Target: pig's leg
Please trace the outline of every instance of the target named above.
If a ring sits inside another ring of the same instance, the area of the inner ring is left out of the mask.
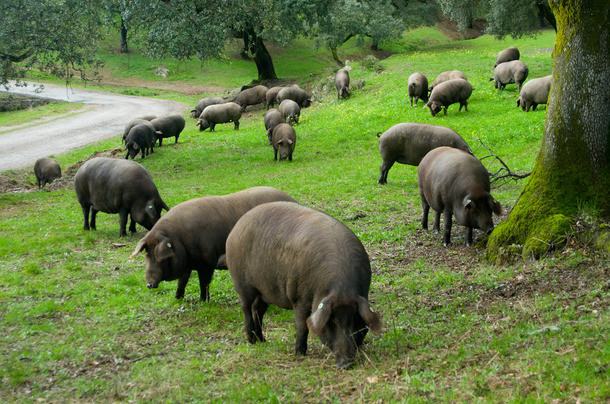
[[[191,274],[191,270],[187,270],[185,274],[182,277],[178,278],[178,282],[177,289],[175,294],[175,298],[178,299],[184,298],[183,297],[185,293],[185,289]]]
[[[380,168],[380,177],[378,183],[383,185],[387,183],[387,178],[389,170],[393,166],[394,162],[393,161],[391,162],[384,160]]]
[[[120,227],[120,236],[126,236],[126,230],[129,213],[126,209],[121,209],[120,211],[119,209]],[[95,217],[95,211],[93,211],[93,217]]]
[[[422,198],[423,215],[422,218],[421,223],[422,225],[422,229],[427,230],[428,228],[428,218],[430,207],[430,205]]]
[[[204,268],[197,270],[198,274],[200,289],[200,301],[210,301],[209,286],[214,273],[214,269]]]
[[[471,227],[467,227],[466,236],[466,243],[468,247],[472,246],[473,242],[473,228]]]
[[[89,221],[89,217],[90,205],[82,204],[81,205],[84,218],[84,230],[90,230]]]
[[[440,225],[441,211],[439,210],[440,211],[435,211],[435,218],[433,230],[434,230],[435,234],[438,234],[440,231]]]
[[[305,355],[307,350],[307,339],[309,331],[307,324],[307,319],[311,313],[311,308],[308,306],[298,306],[294,308],[296,324],[297,334],[295,348],[295,352],[298,354]]]
[[[91,208],[91,214],[90,227],[92,230],[96,230],[96,216],[98,212],[99,211],[92,207]]]
[[[239,290],[238,293],[242,310],[244,317],[244,326],[248,341],[252,344],[254,344],[260,340],[256,337],[255,328],[255,324],[252,315],[253,304],[257,296],[252,293],[248,293],[242,290]]]
[[[268,303],[265,302],[260,295],[254,300],[251,306],[251,310],[253,319],[254,327],[254,335],[259,342],[266,342],[262,332],[262,320],[265,313],[268,307]]]
[[[445,209],[443,213],[444,227],[443,244],[446,248],[450,243],[451,232],[452,220],[452,212],[449,210]]]

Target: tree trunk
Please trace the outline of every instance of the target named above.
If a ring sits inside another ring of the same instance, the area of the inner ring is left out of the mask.
[[[553,29],[557,32],[557,25],[555,17],[552,10],[549,5],[548,0],[537,0],[536,6],[539,11],[539,15],[545,19],[549,23]]]
[[[120,28],[121,34],[121,53],[128,53],[127,34],[127,29],[124,22],[123,18],[121,18],[121,30]]]
[[[337,64],[339,66],[343,67],[344,65],[343,61],[342,61],[339,59],[336,46],[331,46],[331,51],[333,59]]]
[[[610,159],[609,155],[610,139],[610,92],[609,42],[608,29],[610,25],[607,0],[551,0],[550,4],[557,21],[557,35],[553,56],[552,82],[542,143],[533,171],[508,219],[501,223],[490,236],[487,247],[488,259],[500,263],[509,255],[519,250],[524,258],[538,258],[549,250],[560,246],[566,239],[566,235],[572,232],[570,219],[584,212],[606,218],[610,217]]]
[[[262,39],[254,34],[253,46],[254,60],[256,64],[258,72],[258,80],[263,80],[276,79],[277,77],[274,68],[273,62],[271,56],[268,51]]]

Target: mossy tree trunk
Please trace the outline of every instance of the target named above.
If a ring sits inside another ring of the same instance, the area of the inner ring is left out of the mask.
[[[550,249],[560,246],[571,231],[571,221],[582,209],[597,214],[604,218],[610,217],[610,63],[608,29],[610,25],[607,0],[549,0],[557,21],[557,34],[553,57],[552,82],[542,143],[533,171],[508,219],[498,225],[490,237],[487,248],[488,259],[501,262],[505,253],[514,253],[517,248],[525,258],[538,258]]]

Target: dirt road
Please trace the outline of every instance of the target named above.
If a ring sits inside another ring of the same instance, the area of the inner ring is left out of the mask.
[[[0,172],[10,169],[16,169],[32,166],[37,159],[41,157],[60,154],[85,145],[121,134],[127,122],[137,116],[153,114],[158,116],[173,112],[180,112],[188,107],[184,104],[171,101],[106,93],[88,89],[74,88],[45,84],[43,92],[35,93],[33,83],[29,83],[27,87],[16,87],[12,84],[8,91],[17,94],[86,104],[84,108],[75,115],[29,126],[13,129],[0,133]]]

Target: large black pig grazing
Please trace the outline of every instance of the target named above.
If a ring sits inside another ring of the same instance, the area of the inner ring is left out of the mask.
[[[295,101],[301,108],[305,108],[311,106],[311,100],[309,94],[304,90],[297,85],[290,85],[292,86],[285,87],[279,91],[276,98],[277,102],[281,104],[283,100],[289,99]]]
[[[277,95],[284,87],[280,86],[276,86],[268,89],[265,96],[267,110],[272,107],[277,103]]]
[[[282,113],[278,109],[272,108],[267,111],[264,118],[264,123],[266,131],[266,134],[269,140],[269,144],[272,144],[272,138],[273,128],[279,124],[284,122],[284,118]]]
[[[503,50],[498,54],[497,59],[493,67],[494,70],[499,64],[515,60],[519,60],[520,58],[520,53],[519,51],[516,47],[512,46]]]
[[[369,329],[379,332],[382,325],[378,315],[372,312],[368,300],[371,277],[370,260],[360,240],[350,229],[337,220],[319,211],[290,202],[274,202],[261,205],[248,212],[239,220],[229,235],[226,245],[226,262],[243,311],[246,332],[249,343],[263,342],[262,320],[269,304],[294,311],[297,331],[295,350],[297,354],[306,355],[308,332],[313,332],[334,354],[337,366],[342,369],[350,366]]]
[[[423,108],[429,107],[433,117],[444,108],[444,113],[446,116],[448,106],[454,103],[460,103],[459,112],[463,106],[467,112],[468,99],[472,93],[473,89],[472,85],[468,81],[461,79],[452,79],[439,84],[434,88],[427,103]]]
[[[125,142],[125,138],[126,138],[129,132],[134,126],[147,122],[149,122],[156,118],[156,116],[154,115],[149,115],[140,117],[131,120],[127,123],[124,129],[124,131],[122,139],[123,143]]]
[[[292,161],[293,152],[296,145],[296,133],[293,127],[286,123],[280,123],[279,125],[275,126],[272,132],[272,144],[274,151],[274,160],[278,160],[278,153],[279,155],[279,161],[285,161],[287,157],[289,161]]]
[[[337,89],[338,94],[337,98],[341,98],[348,99],[350,95],[349,85],[350,81],[349,72],[344,69],[339,69],[336,74],[335,79],[335,85]]]
[[[127,152],[125,159],[129,157],[133,159],[141,152],[141,158],[144,159],[144,157],[150,153],[154,153],[154,145],[158,136],[162,135],[161,131],[156,131],[153,125],[149,121],[141,120],[140,123],[132,127],[125,138],[125,149]]]
[[[205,108],[200,115],[196,126],[199,126],[199,131],[203,131],[208,128],[210,128],[210,132],[214,130],[217,123],[224,123],[233,122],[235,131],[239,129],[239,121],[242,115],[242,108],[237,104],[233,102],[226,102],[228,103],[212,105]]]
[[[470,147],[456,131],[446,127],[428,124],[418,123],[398,123],[387,130],[380,136],[379,143],[379,150],[383,161],[380,168],[380,173],[379,184],[386,184],[387,180],[388,172],[395,162],[411,165],[418,166],[423,157],[431,150],[437,147],[446,146],[457,148],[472,154]]]
[[[209,196],[192,199],[178,204],[158,221],[154,227],[140,241],[133,252],[132,257],[146,249],[146,280],[148,288],[157,288],[160,282],[178,280],[175,298],[182,298],[192,271],[198,271],[201,301],[209,301],[209,286],[215,269],[223,268],[226,239],[234,225],[242,215],[252,208],[263,203],[275,201],[296,201],[291,197],[282,191],[269,187],[255,187],[224,196]]]
[[[428,80],[426,76],[422,73],[416,72],[409,76],[407,85],[408,93],[410,100],[411,107],[414,107],[413,102],[415,99],[415,106],[417,106],[418,100],[421,99],[425,102],[427,102],[429,98],[428,95]]]
[[[180,115],[176,114],[170,114],[172,115],[163,116],[152,120],[151,122],[154,127],[156,131],[161,132],[156,136],[159,141],[159,146],[163,146],[162,145],[163,138],[175,137],[175,143],[177,143],[180,134],[184,128],[186,123],[184,118]]]
[[[434,81],[430,84],[429,91],[432,92],[436,86],[446,81],[460,78],[464,80],[468,80],[462,71],[458,70],[452,70],[450,71],[445,71],[439,74]]]
[[[41,188],[58,178],[61,178],[61,174],[62,176],[60,165],[56,161],[48,157],[44,157],[39,159],[35,162],[34,169],[34,173],[36,177],[38,187]]]
[[[258,85],[251,88],[245,89],[238,94],[234,102],[240,106],[243,112],[250,105],[255,105],[261,103],[266,103],[266,94],[268,90],[267,86]]]
[[[195,107],[191,112],[190,116],[193,118],[198,119],[200,115],[205,108],[210,105],[221,104],[226,102],[222,97],[205,97],[199,101]]]
[[[527,78],[529,73],[529,70],[525,63],[519,60],[513,60],[513,61],[502,63],[497,66],[494,71],[494,77],[489,79],[494,82],[494,87],[503,90],[507,84],[516,83],[518,92],[520,91],[521,87]]]
[[[488,172],[480,161],[475,157],[468,153],[458,149],[443,146],[433,149],[423,158],[418,167],[418,184],[423,209],[422,228],[428,229],[428,215],[430,207],[435,211],[434,231],[440,232],[440,216],[443,212],[444,227],[443,246],[450,245],[452,218],[454,214],[458,224],[467,227],[466,244],[471,247],[473,240],[473,228],[477,228],[488,234],[494,229],[492,213],[501,214],[501,205],[490,195],[490,184]]]
[[[147,229],[151,229],[161,215],[162,209],[169,210],[169,208],[161,198],[150,174],[144,167],[134,161],[103,157],[98,157],[85,162],[79,169],[74,178],[74,185],[77,197],[82,208],[84,219],[84,230],[96,230],[96,216],[99,211],[113,214],[118,213],[120,220],[120,235],[125,237],[128,215],[131,219],[130,230],[133,234],[136,230],[136,222]],[[91,220],[89,223],[89,212],[91,212]]]
[[[534,112],[538,104],[547,104],[551,85],[552,75],[542,77],[530,80],[525,83],[520,91],[518,100],[516,105],[521,107],[523,111],[528,112],[532,107]]]

